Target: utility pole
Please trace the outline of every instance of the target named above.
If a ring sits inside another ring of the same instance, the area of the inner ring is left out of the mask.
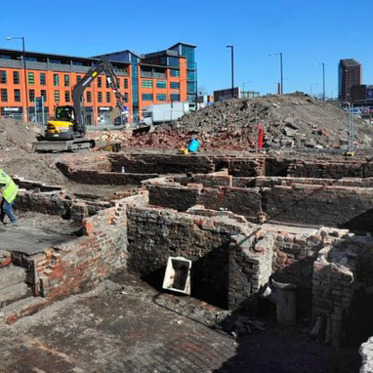
[[[232,99],[234,96],[234,46],[232,45],[227,45],[226,47],[231,49],[231,93]]]

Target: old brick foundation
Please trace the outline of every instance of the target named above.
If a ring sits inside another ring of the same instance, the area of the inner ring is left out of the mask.
[[[160,289],[169,256],[180,256],[192,261],[192,296],[227,309],[242,308],[249,312],[257,312],[264,288],[271,284],[273,278],[276,282],[295,285],[297,318],[311,318],[311,335],[337,346],[357,331],[348,329],[356,316],[362,325],[370,320],[362,305],[371,300],[373,283],[373,241],[367,233],[373,231],[373,168],[364,160],[326,162],[257,156],[191,156],[159,154],[115,154],[67,158],[58,165],[63,173],[75,181],[93,184],[131,185],[137,191],[103,201],[94,201],[77,196],[58,186],[47,186],[18,179],[21,189],[16,208],[22,211],[33,211],[58,216],[75,221],[82,229],[82,235],[60,245],[45,248],[43,252],[29,256],[14,254],[14,261],[27,268],[28,280],[35,296],[43,297],[45,304],[64,296],[92,288],[100,281],[121,272],[129,271],[149,280],[154,286]],[[8,322],[14,322],[21,314],[9,315]]]

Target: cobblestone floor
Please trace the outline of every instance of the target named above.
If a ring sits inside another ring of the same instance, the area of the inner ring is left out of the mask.
[[[172,310],[155,302],[158,293],[152,288],[133,277],[128,276],[115,282],[107,281],[92,292],[72,297],[57,303],[33,316],[24,318],[12,326],[1,326],[0,331],[0,372],[25,373],[29,372],[44,373],[82,373],[86,372],[125,373],[183,373],[270,372],[357,372],[360,362],[357,351],[338,351],[310,340],[306,336],[287,330],[269,327],[267,331],[257,332],[235,340],[224,333],[208,327],[201,320],[195,321],[182,315],[183,309]],[[186,296],[182,302],[189,302]]]

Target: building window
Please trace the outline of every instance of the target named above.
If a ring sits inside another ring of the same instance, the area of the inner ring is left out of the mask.
[[[110,88],[110,86],[107,78],[105,79],[106,81],[106,88]]]
[[[157,101],[166,101],[166,94],[157,94],[156,99],[157,97]]]
[[[128,103],[128,96],[129,98],[128,94],[129,93],[124,93],[124,102]]]
[[[44,99],[44,103],[45,103],[47,99],[47,95],[46,90],[41,90],[41,97],[45,98]]]
[[[0,70],[0,83],[5,83],[7,82],[6,75],[6,71],[4,70]]]
[[[187,92],[190,93],[195,93],[196,91],[196,83],[194,82],[188,82],[187,85]]]
[[[179,89],[180,87],[180,83],[178,82],[170,82],[170,88],[173,89]]]
[[[180,95],[178,94],[171,94],[170,96],[170,100],[173,101],[180,101]]]
[[[35,90],[31,89],[29,91],[29,100],[30,102],[34,102],[35,98]]]
[[[98,102],[101,103],[102,103],[102,92],[98,92]]]
[[[180,75],[179,70],[177,70],[171,69],[170,72],[170,76],[173,77],[179,77]]]
[[[112,93],[108,92],[106,94],[106,102],[109,103],[111,102],[111,94]]]
[[[21,94],[20,89],[14,89],[14,101],[16,102],[20,102],[21,100]]]
[[[82,79],[83,78],[79,75],[77,75],[76,78],[76,84],[78,84]]]
[[[92,102],[92,93],[88,91],[87,90],[86,99],[87,97],[87,102],[90,103]]]
[[[13,84],[20,84],[20,75],[18,71],[13,71]]]
[[[57,90],[55,90],[54,93],[54,98],[55,102],[59,102],[60,100],[60,92]]]
[[[196,78],[195,72],[192,72],[188,71],[187,76],[187,80],[190,81],[195,81],[195,76]]]
[[[128,79],[124,79],[124,89],[128,89]]]
[[[176,57],[168,57],[168,65],[174,67],[179,67],[179,59]]]
[[[164,81],[157,81],[156,84],[156,88],[163,89],[167,88],[166,87],[166,82]]]
[[[68,74],[65,74],[64,77],[64,85],[65,87],[69,87],[70,83],[70,78]]]
[[[70,91],[65,91],[65,102],[69,102],[70,100]]]
[[[101,88],[102,86],[102,79],[103,78],[99,77],[97,79],[97,84],[98,88]]]
[[[152,88],[152,81],[150,80],[142,80],[141,87],[144,88]]]
[[[32,72],[28,72],[28,84],[30,85],[34,85],[34,73]]]
[[[40,73],[40,85],[45,86],[46,84],[46,74],[44,73]]]
[[[59,75],[57,74],[53,74],[54,87],[55,86],[59,86]],[[56,90],[55,92],[57,92]]]
[[[7,89],[1,89],[1,95],[0,95],[2,103],[3,102],[7,102],[8,100]]]
[[[153,101],[153,95],[151,94],[142,94],[142,100],[145,101]]]

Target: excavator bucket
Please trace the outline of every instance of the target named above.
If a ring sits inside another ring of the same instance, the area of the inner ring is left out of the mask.
[[[144,125],[146,126],[141,126],[137,128],[135,128],[132,132],[133,135],[140,135],[153,132],[155,130],[155,126],[153,125]]]

